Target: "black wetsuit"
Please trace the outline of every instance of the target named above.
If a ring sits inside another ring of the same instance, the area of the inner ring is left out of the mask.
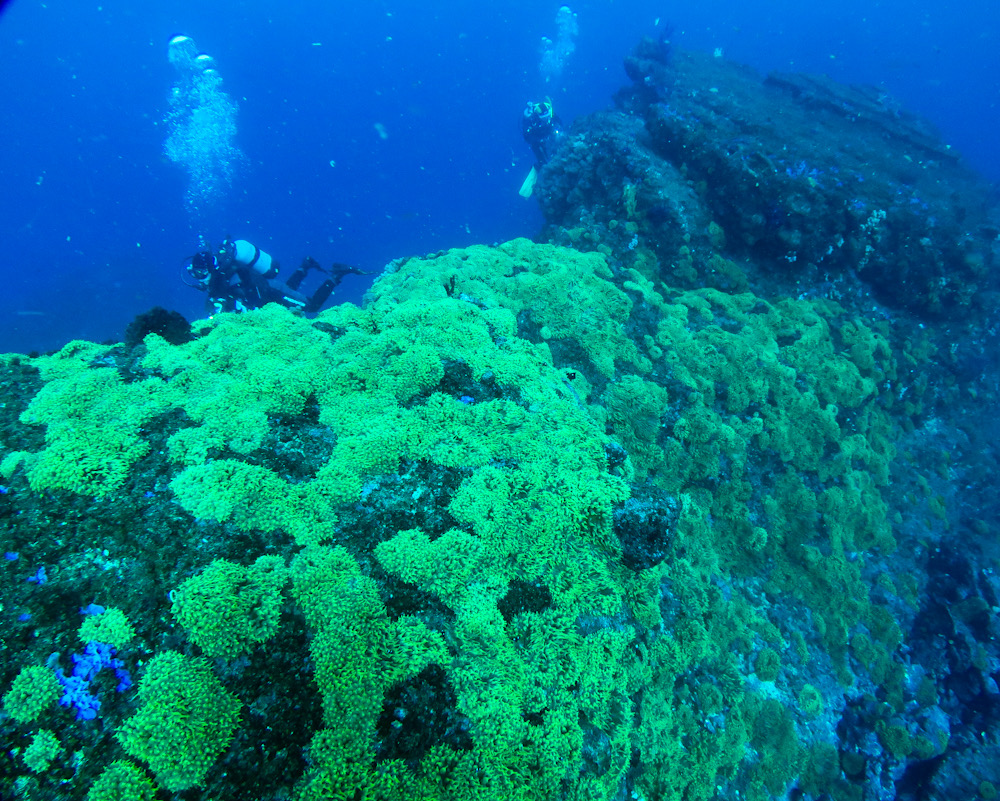
[[[331,278],[326,279],[309,297],[298,290],[310,269],[322,269],[314,259],[307,257],[286,282],[274,277],[266,277],[257,272],[253,268],[236,262],[213,258],[213,267],[209,272],[207,284],[202,286],[208,293],[209,310],[216,313],[226,311],[245,311],[259,308],[270,302],[312,313],[319,311],[327,301],[344,275],[350,272],[364,274],[361,270],[346,265],[334,264]]]
[[[531,149],[536,161],[535,167],[540,169],[548,162],[557,146],[562,133],[559,117],[540,115],[532,111],[526,111],[522,118],[522,136]]]

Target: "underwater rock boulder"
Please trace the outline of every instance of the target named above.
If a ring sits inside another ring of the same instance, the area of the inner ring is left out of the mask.
[[[1000,213],[987,185],[970,171],[927,123],[903,110],[888,96],[872,88],[842,86],[822,76],[774,74],[763,79],[753,70],[707,54],[665,49],[646,39],[625,63],[633,85],[617,94],[617,109],[578,120],[536,186],[548,224],[546,235],[555,241],[576,240],[588,248],[601,246],[632,267],[635,249],[649,248],[658,257],[660,273],[670,275],[671,265],[689,258],[681,248],[695,251],[696,270],[706,272],[697,257],[706,240],[727,257],[751,262],[750,271],[780,273],[793,282],[823,274],[863,282],[885,303],[931,317],[983,314],[995,305],[1000,259]],[[604,209],[628,209],[632,238],[609,232]],[[694,199],[682,202],[683,193],[672,172]],[[582,198],[567,187],[589,187]],[[681,204],[690,214],[670,213]]]

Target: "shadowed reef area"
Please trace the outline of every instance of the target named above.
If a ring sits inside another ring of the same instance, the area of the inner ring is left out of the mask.
[[[0,795],[28,799],[496,799],[994,799],[1000,784],[997,435],[1000,218],[994,196],[927,127],[876,93],[801,74],[762,77],[727,61],[643,41],[625,63],[631,81],[609,109],[574,122],[534,187],[547,221],[541,237],[397,260],[386,267],[361,308],[346,303],[307,319],[278,306],[191,324],[158,313],[137,320],[123,343],[71,342],[55,354],[0,356],[0,691],[3,695]]]

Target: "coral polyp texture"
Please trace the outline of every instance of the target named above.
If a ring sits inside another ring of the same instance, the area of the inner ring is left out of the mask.
[[[4,734],[33,764],[0,778],[30,797],[261,799],[548,799],[873,798],[917,766],[951,764],[953,786],[987,787],[994,769],[966,758],[977,742],[954,720],[955,672],[986,682],[998,659],[988,577],[974,571],[950,615],[951,657],[934,648],[945,593],[933,578],[964,558],[946,551],[957,527],[987,542],[996,529],[988,514],[961,523],[956,508],[982,501],[968,472],[955,490],[955,461],[973,449],[933,438],[953,430],[947,410],[974,389],[946,370],[935,327],[881,310],[862,292],[809,290],[759,278],[715,222],[663,263],[651,238],[632,249],[614,230],[629,225],[650,238],[666,218],[651,212],[645,186],[622,195],[623,222],[554,234],[590,251],[521,239],[394,261],[378,279],[362,307],[343,303],[308,319],[278,306],[194,323],[190,340],[176,345],[153,333],[135,346],[73,342],[54,354],[0,359],[0,523],[8,551],[2,606],[31,616],[3,624]],[[94,720],[77,721],[58,703],[54,672],[84,634],[94,643],[104,636],[137,685],[117,693],[107,670],[91,686],[102,702]],[[548,193],[580,143],[567,142],[542,185]],[[96,602],[112,605],[116,617],[80,624]],[[973,725],[992,733],[988,711]]]

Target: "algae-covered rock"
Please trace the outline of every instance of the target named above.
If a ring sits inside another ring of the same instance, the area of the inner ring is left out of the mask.
[[[99,795],[119,785],[147,798],[150,779],[121,759],[122,751],[147,765],[161,790],[205,798],[711,798],[722,788],[761,800],[805,786],[836,797],[854,797],[854,775],[944,752],[949,736],[935,711],[941,668],[930,656],[924,682],[909,682],[904,652],[918,604],[920,580],[893,572],[896,546],[915,531],[899,525],[914,502],[894,494],[893,480],[916,483],[916,472],[897,457],[922,410],[920,343],[901,346],[892,328],[830,298],[676,286],[600,254],[520,240],[395,261],[375,283],[363,307],[340,304],[310,320],[277,306],[198,322],[190,339],[147,334],[141,345],[74,344],[51,356],[4,358],[4,376],[31,376],[2,419],[0,521],[8,541],[2,607],[35,611],[2,632],[21,652],[8,660],[9,732],[19,731],[55,700],[50,643],[106,630],[128,649],[119,656],[138,679],[138,697],[89,677],[102,702],[95,726],[59,736],[66,749],[86,754],[78,773],[59,779]],[[988,606],[970,601],[955,612],[969,631],[989,631]],[[77,618],[97,600],[114,609],[83,624]],[[985,672],[994,658],[985,644],[968,657]],[[853,755],[841,776],[831,742]]]

